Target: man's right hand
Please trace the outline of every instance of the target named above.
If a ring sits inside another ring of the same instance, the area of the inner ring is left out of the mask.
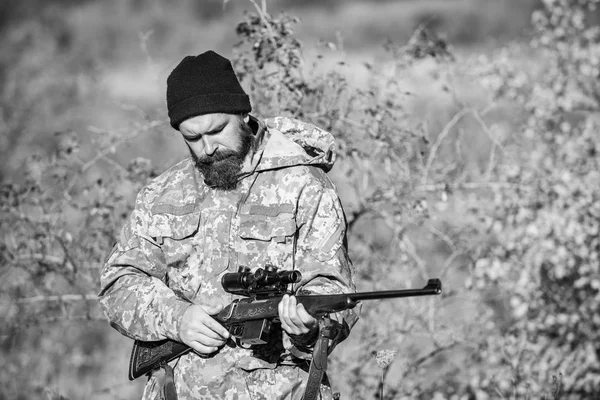
[[[221,311],[225,307],[222,305],[212,307],[197,305],[192,305],[186,309],[182,318],[179,334],[181,341],[202,355],[207,355],[213,353],[225,344],[230,336],[229,332],[221,324],[211,317]]]

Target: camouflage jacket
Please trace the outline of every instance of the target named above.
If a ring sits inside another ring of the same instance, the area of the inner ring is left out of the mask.
[[[227,272],[235,272],[240,264],[254,269],[272,264],[282,269],[299,269],[303,278],[298,287],[314,293],[340,293],[354,290],[353,269],[348,257],[345,240],[346,222],[336,190],[326,173],[333,165],[335,158],[333,136],[312,125],[286,118],[272,118],[261,122],[257,137],[259,144],[236,190],[221,191],[208,188],[190,157],[175,165],[147,185],[137,196],[135,207],[102,271],[100,302],[112,326],[128,337],[148,341],[168,338],[178,340],[181,318],[190,303],[206,305],[229,304],[236,296],[225,292],[220,285],[220,277]],[[217,399],[227,376],[235,369],[249,371],[302,363],[311,354],[299,350],[286,334],[282,333],[277,344],[255,349],[230,348],[226,346],[215,355],[207,358],[192,352],[173,362],[176,385],[181,398],[198,398],[212,393]],[[352,310],[333,316],[350,327],[356,322],[357,314]]]

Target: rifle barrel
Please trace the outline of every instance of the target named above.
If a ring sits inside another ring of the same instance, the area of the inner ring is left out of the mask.
[[[429,279],[427,284],[424,288],[420,289],[392,290],[367,292],[350,293],[346,295],[354,301],[371,300],[380,299],[397,298],[408,297],[432,295],[437,295],[442,293],[442,287],[440,279]]]

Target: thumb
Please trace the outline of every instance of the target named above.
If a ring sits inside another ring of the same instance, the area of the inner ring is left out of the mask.
[[[226,307],[222,304],[218,304],[216,305],[202,305],[201,307],[210,315],[214,315],[218,313],[224,309]]]

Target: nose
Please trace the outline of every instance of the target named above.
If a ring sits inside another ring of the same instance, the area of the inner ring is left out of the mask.
[[[209,136],[205,136],[201,139],[203,140],[204,153],[209,156],[212,156],[216,150],[217,150],[218,146]]]

